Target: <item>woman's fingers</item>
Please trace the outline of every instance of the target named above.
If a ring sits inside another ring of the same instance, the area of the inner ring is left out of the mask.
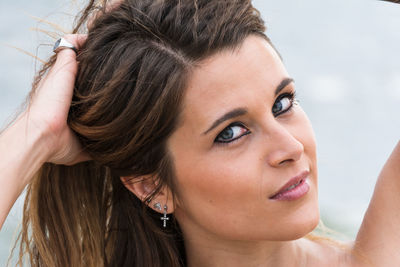
[[[85,42],[86,42],[87,36],[87,34],[75,34],[71,35],[66,35],[67,40],[68,40],[73,44],[74,44],[77,49],[80,50]]]
[[[107,12],[111,11],[116,8],[119,7],[123,0],[110,0],[112,1],[107,1],[106,7],[104,8],[101,6],[97,6],[96,5],[95,10],[92,15],[88,18],[87,27],[90,30],[92,27],[94,22],[99,16],[103,14],[104,10]]]
[[[68,126],[67,119],[71,103],[78,66],[76,59],[76,54],[74,50],[69,48],[58,49],[56,61],[40,84],[33,97],[29,108],[30,120],[47,136],[48,144],[51,149],[48,160],[50,162],[61,164],[70,165],[81,161],[90,159],[83,151],[76,137]],[[62,37],[79,50],[86,40],[88,35],[80,34],[68,35]]]
[[[76,60],[76,54],[72,49],[66,48],[62,48],[57,54],[56,62],[49,72],[40,84],[33,97],[31,109],[33,111],[40,111],[39,115],[43,109],[47,110],[53,110],[54,114],[62,117],[66,121],[68,112],[71,102],[78,64]],[[85,41],[87,36],[83,34],[77,35],[66,35],[64,38],[72,44],[79,50]]]
[[[124,0],[110,0],[112,1],[108,1],[106,6],[106,10],[107,12],[112,10],[118,7],[123,1]]]

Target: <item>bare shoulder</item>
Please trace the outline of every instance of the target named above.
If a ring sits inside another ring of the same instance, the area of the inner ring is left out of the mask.
[[[329,267],[333,266],[342,267],[386,267],[399,266],[397,265],[392,265],[385,259],[377,262],[370,259],[369,255],[359,250],[357,245],[357,241],[342,242],[330,239],[321,238],[317,240],[311,240],[314,244],[315,250],[312,252],[318,255],[314,258],[316,261],[306,267],[312,267],[316,266],[323,267]]]
[[[344,267],[366,267],[369,265],[363,265],[363,262],[353,252],[354,242],[352,241],[347,242],[337,241],[332,239],[320,237],[315,237],[306,241],[309,248],[309,258],[308,262],[307,267],[329,267],[333,266]]]

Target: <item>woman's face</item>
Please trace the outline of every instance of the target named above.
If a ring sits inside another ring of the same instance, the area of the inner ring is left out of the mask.
[[[168,146],[175,165],[177,184],[177,201],[174,213],[180,224],[185,235],[212,237],[233,240],[291,240],[303,236],[312,230],[318,222],[316,146],[312,128],[307,117],[299,105],[294,103],[292,98],[295,88],[277,53],[264,39],[254,36],[249,36],[239,49],[223,51],[202,62],[191,74],[188,87],[185,93],[181,125],[169,139]],[[276,195],[280,191],[297,182],[301,183],[290,191]],[[302,179],[290,182],[292,178],[303,173]]]

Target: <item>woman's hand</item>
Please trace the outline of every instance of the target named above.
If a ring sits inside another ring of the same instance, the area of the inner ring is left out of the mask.
[[[71,102],[78,65],[75,52],[70,49],[64,49],[58,52],[57,59],[55,64],[33,93],[27,110],[19,116],[13,124],[1,133],[0,140],[0,228],[17,198],[35,174],[45,162],[69,165],[90,159],[82,149],[77,139],[66,123]],[[64,37],[78,49],[85,41],[87,35],[69,35]]]
[[[107,12],[111,11],[116,8],[119,7],[123,0],[110,0],[108,1],[107,2],[105,8],[104,8],[100,6],[95,6],[96,9],[88,20],[87,25],[88,30],[90,30],[92,27],[94,22],[103,12]]]
[[[78,65],[75,52],[71,49],[63,49],[58,52],[56,62],[44,79],[40,82],[39,86],[32,96],[31,102],[24,116],[28,125],[34,127],[44,138],[47,145],[47,156],[46,161],[58,164],[71,165],[89,159],[88,155],[82,151],[81,147],[77,139],[67,124],[67,117],[71,102]],[[78,50],[86,39],[86,35],[67,35],[64,38],[75,46]]]

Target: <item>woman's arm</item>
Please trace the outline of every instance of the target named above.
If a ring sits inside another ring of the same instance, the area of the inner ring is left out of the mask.
[[[363,256],[370,261],[372,266],[386,267],[387,266],[400,266],[400,141],[398,143],[382,170],[379,176],[371,202],[365,216],[361,227],[356,239],[354,250],[354,255],[358,255]]]
[[[27,114],[24,114],[18,118],[14,124],[3,132],[0,137],[0,213],[0,230],[11,208],[16,200],[32,177],[46,160],[50,150],[46,144],[46,137],[38,128],[31,126],[27,118]]]
[[[72,97],[77,67],[76,56],[74,51],[70,49],[64,49],[58,53],[56,62],[47,75],[42,81],[32,97],[31,103],[26,111],[20,115],[16,121],[0,135],[0,229],[14,203],[25,187],[44,162],[51,162],[59,164],[71,165],[89,158],[82,150],[77,139],[67,125],[67,117]],[[86,35],[67,35],[67,39],[78,48],[86,40]]]

